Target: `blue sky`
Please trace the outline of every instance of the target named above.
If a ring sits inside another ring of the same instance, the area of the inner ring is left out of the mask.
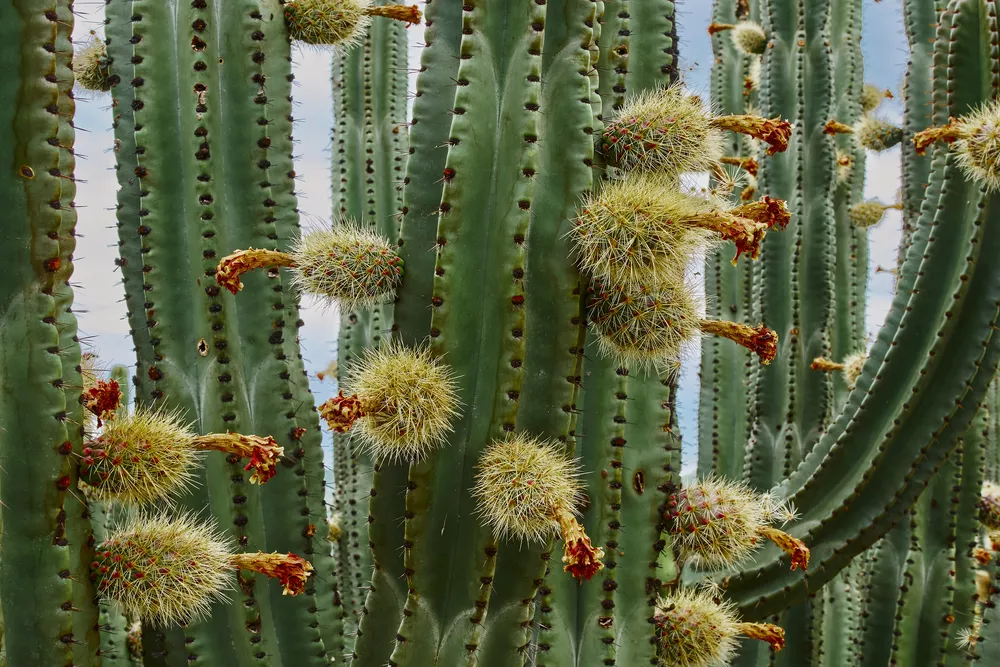
[[[77,149],[84,157],[78,163],[79,239],[74,280],[78,287],[75,307],[80,317],[81,334],[107,366],[117,363],[134,366],[119,275],[113,262],[117,255],[114,206],[117,187],[113,166],[110,100],[109,96],[80,98],[77,113]],[[311,50],[296,52],[296,136],[310,141],[298,141],[296,170],[300,177],[300,203],[304,226],[320,225],[329,218],[331,208],[329,180],[329,130],[332,113],[329,54]],[[881,108],[889,118],[900,119],[899,96],[907,55],[905,37],[899,16],[899,1],[865,2],[863,44],[867,69],[866,80],[892,90],[898,97]],[[712,55],[706,28],[710,21],[710,0],[679,0],[678,11],[682,73],[690,89],[707,95]],[[871,337],[880,325],[891,300],[892,276],[875,273],[876,266],[894,266],[900,227],[899,213],[891,210],[881,225],[870,232],[871,248],[870,287],[867,322]],[[300,331],[303,353],[311,376],[326,367],[335,354],[337,314],[307,299],[304,304],[305,327]],[[679,411],[687,461],[692,461],[696,432],[698,348],[691,347],[682,375]],[[869,158],[866,196],[893,202],[899,183],[899,153],[898,149]],[[77,3],[76,39],[84,40],[91,30],[101,31],[104,3]],[[418,57],[422,32],[419,28],[410,29],[411,58]],[[313,388],[320,402],[331,394],[332,385],[314,380]]]

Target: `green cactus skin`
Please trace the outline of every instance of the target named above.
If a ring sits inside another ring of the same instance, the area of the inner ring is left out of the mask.
[[[143,282],[125,288],[140,291],[150,342],[148,349],[137,339],[140,364],[152,382],[139,402],[161,401],[187,409],[200,432],[228,429],[273,434],[287,450],[278,476],[263,489],[250,488],[238,462],[210,461],[201,488],[189,497],[194,507],[208,506],[243,548],[294,552],[311,558],[320,576],[311,578],[305,596],[283,597],[280,590],[260,589],[256,577],[242,574],[237,592],[241,602],[213,615],[211,622],[185,627],[187,661],[238,658],[240,664],[326,664],[322,631],[332,639],[337,596],[330,587],[333,565],[319,531],[325,522],[320,434],[293,332],[299,324],[296,295],[287,291],[287,277],[249,276],[242,300],[230,301],[210,280],[218,258],[237,247],[285,248],[298,234],[292,164],[289,48],[278,2],[216,3],[170,6],[136,0],[121,10],[131,19],[132,52],[113,57],[122,82],[115,88],[132,87],[134,122],[118,123],[117,133],[143,149],[131,175],[118,168],[124,189],[136,175],[142,195],[133,219],[127,206],[118,211],[123,228],[138,229]],[[135,252],[126,236],[122,256]],[[182,113],[158,113],[175,108],[180,99]],[[130,66],[132,55],[140,55],[143,61]],[[233,36],[218,42],[220,32]]]
[[[713,335],[702,339],[700,369],[698,470],[700,475],[711,473],[730,479],[742,478],[750,420],[742,417],[749,401],[746,377],[753,367],[752,354],[744,347],[730,344]],[[734,251],[728,245],[705,258],[704,269],[706,293],[712,296],[706,302],[706,318],[724,319],[749,325],[758,324],[750,321],[753,264],[745,261],[734,267],[728,259]],[[745,84],[751,58],[743,56],[736,48],[730,34],[724,31],[711,36],[716,62],[712,70],[712,98],[722,114],[743,114],[757,98],[756,89],[748,96]],[[733,24],[736,20],[737,0],[716,0],[713,11],[712,23]],[[739,134],[729,133],[726,138],[725,155],[731,157],[754,157],[749,145]],[[743,642],[747,646],[757,647],[756,642]]]
[[[0,86],[4,136],[0,157],[6,174],[0,191],[7,206],[0,257],[8,271],[0,297],[0,386],[4,399],[0,404],[2,476],[0,483],[0,520],[4,528],[0,543],[5,565],[0,571],[4,626],[4,653],[10,665],[99,665],[98,609],[83,573],[91,534],[86,508],[73,497],[77,480],[74,462],[81,445],[80,356],[69,280],[73,272],[72,255],[75,245],[75,167],[71,57],[72,3],[19,0],[0,8],[0,60],[11,74]]]
[[[814,563],[804,577],[775,562],[762,562],[730,579],[729,590],[750,617],[764,615],[803,596],[807,586],[815,589],[898,521],[971,420],[993,374],[997,356],[991,328],[997,316],[993,305],[998,287],[991,260],[999,239],[992,221],[993,197],[980,199],[978,185],[965,182],[948,156],[939,151],[933,158],[934,171],[928,196],[939,203],[924,209],[903,268],[895,301],[857,386],[841,414],[781,489],[803,513],[791,532],[811,545]],[[935,79],[935,123],[979,103],[987,93],[981,84],[988,61],[978,37],[983,29],[980,3],[957,0],[950,4],[938,32]],[[964,397],[959,405],[938,405],[932,398],[951,394]],[[836,508],[850,505],[854,511],[831,514]],[[880,409],[861,407],[861,398]],[[913,359],[929,360],[915,367]]]

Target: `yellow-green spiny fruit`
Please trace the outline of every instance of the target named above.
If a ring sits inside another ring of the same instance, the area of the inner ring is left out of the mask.
[[[957,154],[960,164],[970,180],[981,182],[991,192],[1000,190],[1000,101],[994,100],[957,119],[952,119],[948,126],[929,128],[917,134],[914,138],[917,154],[923,154],[930,145],[937,141],[946,141]]]
[[[887,205],[878,200],[873,199],[854,204],[849,208],[848,215],[852,224],[862,229],[867,229],[876,225],[881,222],[886,211],[891,209],[902,210],[902,203]]]
[[[389,242],[374,232],[351,222],[342,221],[332,228],[311,231],[295,242],[288,253],[259,249],[240,250],[225,257],[220,261],[216,273],[216,281],[235,295],[244,287],[240,279],[244,273],[257,268],[287,267],[291,270],[293,283],[302,292],[316,295],[337,303],[344,309],[366,308],[392,300],[403,273],[403,263]]]
[[[778,335],[762,325],[755,327],[725,321],[701,319],[694,289],[682,280],[678,279],[656,287],[639,286],[631,289],[619,285],[594,281],[590,287],[589,318],[598,335],[598,343],[603,353],[614,358],[625,366],[654,367],[669,373],[680,367],[682,344],[696,339],[701,332],[728,338],[756,353],[765,365],[776,356]]]
[[[735,606],[729,601],[717,601],[710,592],[681,588],[670,595],[658,599],[653,619],[658,643],[659,666],[664,667],[721,667],[730,663],[739,645],[737,638],[741,636],[767,641],[776,652],[784,648],[784,630],[772,624],[744,623],[740,622]]]
[[[677,557],[681,561],[705,568],[728,568],[740,565],[758,548],[762,539],[770,540],[791,556],[791,569],[806,569],[810,555],[809,549],[799,540],[773,527],[772,522],[790,520],[795,514],[784,503],[776,501],[772,496],[754,492],[744,483],[712,478],[708,478],[682,489],[668,499],[665,517]]]
[[[271,437],[247,436],[233,433],[198,435],[181,419],[180,413],[162,410],[138,409],[131,413],[117,416],[106,423],[99,436],[85,443],[82,453],[80,476],[98,500],[116,500],[125,504],[143,504],[167,498],[185,489],[193,483],[196,468],[200,465],[199,451],[215,450],[250,459],[244,470],[253,469],[250,482],[263,484],[276,473],[276,463],[283,451]]]
[[[759,24],[752,21],[741,21],[732,27],[732,38],[734,46],[742,53],[746,55],[757,56],[761,55],[766,51],[769,40],[764,30]]]
[[[866,84],[863,88],[860,101],[861,103],[862,112],[866,114],[871,112],[877,109],[885,99],[892,99],[893,96],[889,90],[879,88],[873,84]]]
[[[348,369],[344,384],[349,396],[343,391],[319,407],[321,415],[335,432],[355,434],[376,461],[418,460],[445,442],[459,408],[457,384],[450,367],[437,360],[427,348],[412,349],[395,341],[381,346],[368,348],[363,357]]]
[[[370,23],[372,16],[380,16],[415,24],[420,22],[421,14],[416,6],[390,5],[372,6],[371,0],[294,0],[285,4],[284,13],[289,36],[292,40],[314,45],[335,45],[346,47],[358,45]]]
[[[92,33],[89,40],[74,54],[72,66],[76,82],[84,89],[95,92],[108,92],[117,80],[110,72],[110,62],[107,56],[105,43]]]
[[[853,126],[853,132],[859,144],[868,150],[879,152],[887,150],[899,144],[903,137],[903,130],[889,121],[871,114],[865,116]]]
[[[791,133],[790,123],[776,119],[765,119],[749,115],[717,116],[705,109],[700,99],[688,94],[680,83],[668,87],[644,92],[629,98],[606,125],[598,145],[608,164],[627,172],[660,172],[669,176],[676,176],[684,172],[708,170],[719,161],[723,151],[724,131],[728,130],[749,135],[766,142],[768,155],[786,150]]]
[[[854,353],[845,358],[843,364],[843,372],[845,380],[849,389],[853,390],[862,372],[864,365],[867,360],[867,353],[862,351]]]
[[[594,547],[575,517],[582,492],[578,463],[566,457],[559,445],[522,434],[512,434],[502,441],[494,441],[480,456],[473,495],[477,499],[478,512],[497,538],[542,542],[560,533],[564,542],[564,570],[579,580],[588,580],[603,568],[603,550]]]
[[[231,573],[235,570],[247,570],[278,579],[284,588],[283,594],[296,595],[304,591],[306,581],[313,569],[309,563],[295,554],[263,553],[233,553],[231,544],[214,525],[199,521],[188,515],[174,517],[164,514],[136,514],[110,533],[107,539],[96,547],[90,570],[98,595],[117,604],[126,616],[139,618],[159,627],[191,622],[207,615],[213,602],[224,599],[231,586]]]
[[[760,244],[768,229],[785,227],[790,217],[784,202],[768,198],[730,209],[723,204],[681,192],[672,180],[664,176],[649,174],[609,182],[597,195],[589,195],[584,201],[570,234],[581,269],[596,279],[634,288],[639,285],[659,285],[680,279],[693,255],[724,241],[734,241],[737,259],[744,252],[754,259],[759,256]]]

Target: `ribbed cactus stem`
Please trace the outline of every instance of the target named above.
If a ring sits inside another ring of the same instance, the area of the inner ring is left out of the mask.
[[[764,365],[769,364],[775,357],[777,353],[778,334],[774,331],[761,324],[755,327],[739,323],[720,320],[702,320],[698,323],[702,332],[723,337],[733,341],[757,354]]]

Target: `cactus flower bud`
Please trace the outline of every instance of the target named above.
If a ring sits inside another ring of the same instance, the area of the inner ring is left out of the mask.
[[[658,643],[659,664],[665,667],[715,667],[729,663],[738,648],[737,637],[742,636],[767,641],[776,652],[784,648],[784,632],[782,628],[769,624],[745,623],[740,622],[734,605],[727,601],[716,601],[709,592],[681,588],[668,597],[658,599],[653,617]]]
[[[313,567],[308,561],[294,554],[266,553],[259,552],[255,554],[236,554],[231,557],[230,562],[234,568],[256,572],[278,580],[284,588],[282,594],[295,596],[304,592],[307,579],[312,575]]]
[[[732,38],[734,46],[742,53],[746,55],[761,55],[766,51],[769,40],[766,33],[760,25],[752,21],[743,21],[736,24],[732,30]]]
[[[353,431],[375,460],[417,460],[444,442],[458,411],[459,403],[456,383],[450,368],[436,360],[427,349],[410,349],[396,342],[379,347],[367,349],[363,358],[348,369],[345,385],[353,394],[345,397],[343,390],[319,407],[321,416],[333,431],[341,433]]]
[[[579,580],[589,579],[603,568],[604,550],[595,548],[574,515],[574,509],[582,492],[577,463],[563,455],[557,445],[521,434],[513,434],[503,441],[495,441],[481,454],[473,494],[477,500],[478,512],[497,538],[513,538],[541,542],[558,532],[564,540],[564,570]]]

